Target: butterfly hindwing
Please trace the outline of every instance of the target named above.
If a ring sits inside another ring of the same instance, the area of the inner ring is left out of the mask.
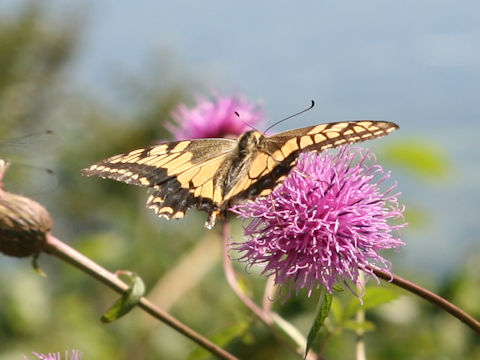
[[[214,175],[225,163],[227,154],[223,153],[202,162],[198,163],[170,178],[166,181],[158,185],[153,186],[155,191],[149,198],[147,202],[147,206],[152,209],[160,216],[168,218],[182,218],[190,207],[195,207],[210,213],[218,210],[223,199],[222,188],[216,185]]]
[[[94,175],[136,185],[150,187],[154,190],[147,203],[148,207],[153,209],[158,215],[168,218],[182,218],[189,207],[193,206],[209,212],[214,211],[222,200],[222,195],[218,188],[214,190],[214,175],[224,162],[226,157],[235,146],[236,141],[227,139],[203,139],[187,141],[172,142],[135,150],[105,159],[83,170],[83,175],[89,176]]]

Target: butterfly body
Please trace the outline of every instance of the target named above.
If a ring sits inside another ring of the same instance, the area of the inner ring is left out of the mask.
[[[83,170],[83,175],[94,175],[136,185],[151,187],[153,191],[146,204],[159,215],[168,218],[182,218],[191,206],[208,213],[209,217],[205,225],[208,229],[214,226],[217,217],[225,217],[230,207],[234,204],[270,194],[288,174],[297,161],[300,151],[322,151],[326,149],[383,136],[398,128],[396,124],[383,121],[370,121],[366,120],[325,124],[288,131],[271,136],[267,136],[255,130],[245,132],[237,140],[227,139],[199,139],[170,142],[132,151],[105,159]]]

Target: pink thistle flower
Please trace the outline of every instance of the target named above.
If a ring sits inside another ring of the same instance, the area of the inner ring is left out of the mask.
[[[343,147],[336,156],[328,152],[302,154],[297,165],[281,185],[268,197],[234,206],[231,210],[243,218],[254,218],[245,228],[246,242],[232,244],[234,249],[243,253],[239,260],[247,262],[249,266],[264,264],[263,275],[274,276],[275,283],[285,285],[284,299],[288,298],[294,289],[296,293],[303,288],[307,288],[309,297],[315,288],[324,287],[331,293],[335,284],[341,281],[363,287],[359,279],[359,270],[372,274],[369,266],[381,267],[389,270],[392,264],[377,253],[381,250],[400,247],[405,244],[392,234],[393,230],[400,228],[407,224],[388,225],[388,219],[403,219],[404,207],[399,207],[396,194],[392,193],[396,185],[391,186],[387,191],[382,191],[379,185],[390,177],[390,173],[385,173],[380,165],[367,165],[376,158],[369,153],[364,153],[359,149]]]
[[[245,98],[233,96],[229,97],[221,97],[215,96],[212,102],[202,98],[197,98],[197,105],[191,109],[182,104],[172,111],[172,117],[176,121],[177,127],[171,124],[167,125],[169,129],[177,140],[181,140],[199,138],[235,138],[259,123],[262,116],[260,110],[249,103]],[[239,116],[234,113],[237,112]]]
[[[62,360],[62,358],[60,352],[54,353],[48,353],[48,354],[33,352],[33,355],[35,355],[37,359],[42,360]],[[69,354],[66,350],[64,360],[81,360],[82,356],[83,356],[82,353],[77,350],[72,350],[69,357]],[[25,359],[29,359],[26,356]]]

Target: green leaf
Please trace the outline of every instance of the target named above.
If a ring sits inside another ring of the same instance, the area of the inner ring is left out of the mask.
[[[323,325],[325,320],[329,313],[330,308],[332,304],[332,295],[324,290],[324,294],[320,298],[315,316],[315,319],[309,332],[307,338],[307,345],[305,351],[305,358],[308,354],[308,352],[317,336],[319,331]]]
[[[438,145],[422,139],[415,140],[409,139],[410,140],[395,143],[391,143],[389,147],[385,151],[385,160],[386,160],[402,167],[422,177],[426,177],[437,180],[449,173],[450,167],[444,152]]]
[[[410,202],[405,210],[404,214],[405,218],[404,221],[408,223],[409,228],[415,227],[416,228],[426,228],[432,221],[432,216],[429,211],[425,208],[419,207],[418,204],[410,204]]]
[[[220,331],[211,337],[211,340],[217,345],[224,348],[233,340],[245,337],[247,331],[251,323],[248,321],[241,321]],[[199,360],[205,358],[211,358],[211,353],[201,347],[197,347],[192,351],[188,357],[188,360]]]
[[[368,287],[365,291],[365,293],[362,299],[363,303],[357,298],[353,298],[348,305],[345,310],[343,319],[344,321],[354,316],[357,311],[361,308],[365,310],[373,308],[385,303],[389,302],[399,297],[400,295],[399,291],[395,289],[391,288],[381,287]]]
[[[330,323],[334,326],[341,322],[344,317],[344,314],[343,316],[345,310],[343,305],[341,301],[337,297],[333,297],[330,312],[330,319],[329,317]]]
[[[338,284],[336,284],[333,286],[333,290],[336,292],[343,292],[344,290],[344,288]]]
[[[40,252],[32,257],[32,261],[31,263],[32,267],[37,274],[41,276],[45,277],[48,275],[39,267],[38,263],[38,259],[40,255]]]
[[[344,321],[343,328],[355,331],[361,330],[366,332],[367,331],[373,331],[375,328],[375,324],[369,321],[364,321],[361,323],[358,322],[353,320],[349,320],[345,322]]]
[[[389,302],[398,298],[402,294],[396,289],[384,287],[369,287],[365,294],[363,298],[364,303],[363,307],[365,310],[376,307],[382,304]]]
[[[127,276],[131,279],[131,284],[127,291],[114,303],[112,307],[107,310],[101,318],[101,322],[108,323],[113,322],[129,312],[133,308],[138,304],[140,298],[144,295],[145,291],[145,286],[143,280],[134,273],[131,273]]]

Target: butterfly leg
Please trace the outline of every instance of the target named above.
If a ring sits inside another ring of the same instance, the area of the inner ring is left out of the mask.
[[[205,227],[208,229],[212,229],[215,224],[217,216],[221,214],[220,213],[218,210],[215,210],[210,213],[208,218],[206,222],[205,223]]]

